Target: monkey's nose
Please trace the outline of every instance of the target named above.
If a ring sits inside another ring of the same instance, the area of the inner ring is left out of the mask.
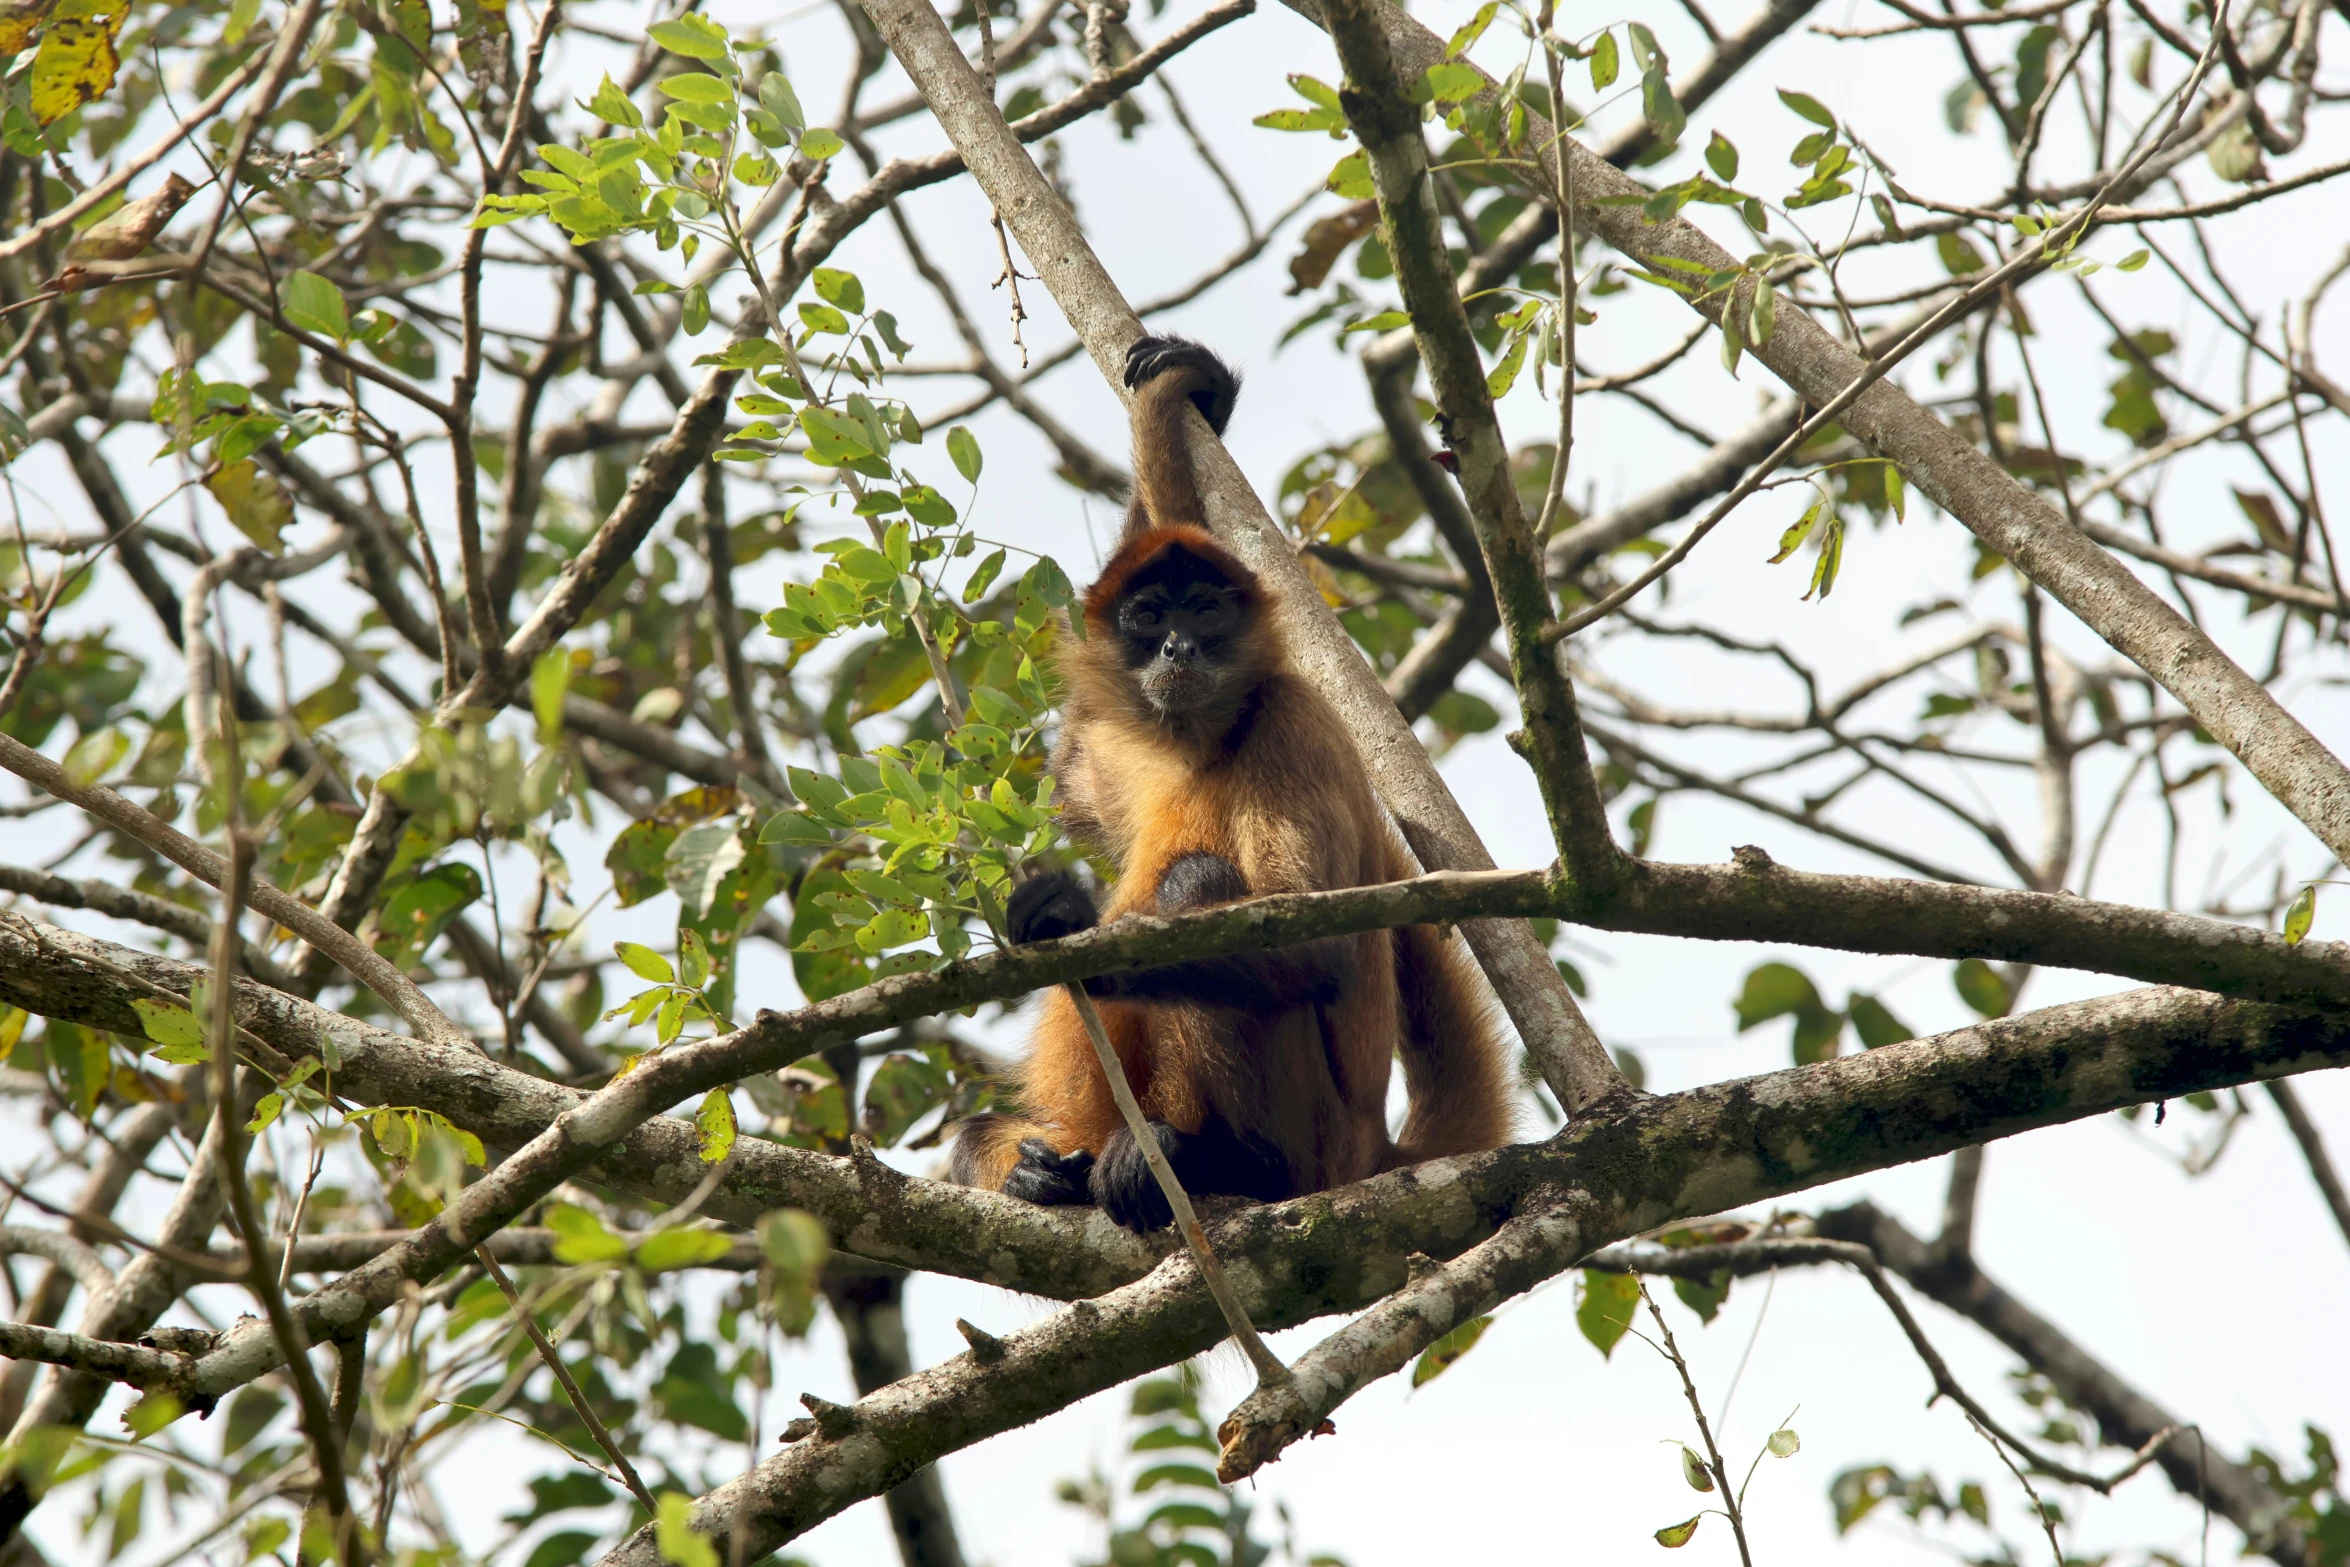
[[[1190,662],[1198,655],[1198,645],[1192,637],[1179,633],[1170,633],[1161,647],[1161,657],[1172,662]]]

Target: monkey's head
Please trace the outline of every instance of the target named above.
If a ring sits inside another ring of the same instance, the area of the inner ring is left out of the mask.
[[[1272,649],[1260,587],[1255,576],[1210,535],[1194,526],[1152,528],[1129,539],[1105,566],[1102,576],[1087,592],[1084,605],[1088,638],[1103,644],[1150,713],[1159,721],[1188,727],[1229,721],[1270,668]]]

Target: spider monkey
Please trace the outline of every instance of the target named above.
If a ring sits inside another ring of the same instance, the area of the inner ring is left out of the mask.
[[[1166,915],[1266,894],[1374,885],[1416,873],[1335,710],[1293,667],[1258,578],[1205,530],[1193,472],[1192,406],[1220,436],[1237,399],[1237,378],[1207,349],[1178,338],[1144,337],[1127,356],[1136,481],[1120,544],[1081,601],[1085,637],[1061,639],[1065,719],[1054,757],[1065,826],[1119,869],[1104,909],[1065,871],[1025,880],[1007,900],[1007,935],[1015,944],[1056,938],[1135,911]],[[1277,1200],[1348,1183],[1403,1164],[1502,1144],[1514,1120],[1489,998],[1455,940],[1414,925],[1097,977],[1086,983],[1154,1134],[1187,1191]],[[1021,1113],[973,1116],[957,1133],[952,1178],[1042,1204],[1092,1204],[1138,1232],[1170,1224],[1171,1212],[1113,1101],[1070,997],[1050,991],[1016,1089]],[[1400,1139],[1390,1140],[1384,1113],[1391,1062],[1400,1048],[1411,1105]]]

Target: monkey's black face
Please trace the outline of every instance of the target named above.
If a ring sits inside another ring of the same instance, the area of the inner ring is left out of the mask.
[[[1219,575],[1186,573],[1143,582],[1117,604],[1116,623],[1126,662],[1147,701],[1166,718],[1209,713],[1229,701],[1238,673],[1237,647],[1243,630],[1245,609],[1238,596]]]

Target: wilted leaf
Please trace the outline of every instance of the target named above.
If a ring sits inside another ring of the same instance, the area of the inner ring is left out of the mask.
[[[282,532],[295,521],[292,500],[274,474],[263,471],[249,458],[214,469],[203,481],[233,525],[255,545],[273,556],[283,553]]]
[[[129,12],[128,0],[60,0],[41,28],[41,43],[29,73],[29,108],[39,125],[49,125],[111,89],[120,65],[115,43]]]
[[[1436,1378],[1473,1348],[1491,1324],[1490,1316],[1480,1315],[1460,1324],[1429,1346],[1416,1361],[1411,1378],[1411,1386],[1416,1388]]]
[[[2288,908],[2282,926],[2282,936],[2288,945],[2298,945],[2307,935],[2312,926],[2317,892],[2316,883],[2303,888]]]
[[[733,1148],[737,1137],[737,1122],[730,1098],[724,1088],[713,1088],[705,1096],[696,1113],[700,1158],[706,1163],[716,1163],[726,1158]]]
[[[1678,1548],[1688,1543],[1696,1531],[1702,1516],[1698,1515],[1678,1524],[1658,1530],[1654,1536],[1659,1544],[1667,1548]]]
[[[1293,282],[1287,292],[1294,295],[1320,286],[1327,278],[1332,267],[1348,247],[1374,228],[1379,220],[1376,200],[1367,199],[1354,202],[1336,213],[1319,218],[1304,231],[1300,250],[1289,260],[1288,269]]]
[[[1715,1482],[1703,1459],[1685,1444],[1679,1444],[1683,1478],[1690,1488],[1702,1493],[1712,1492],[1715,1488]]]

